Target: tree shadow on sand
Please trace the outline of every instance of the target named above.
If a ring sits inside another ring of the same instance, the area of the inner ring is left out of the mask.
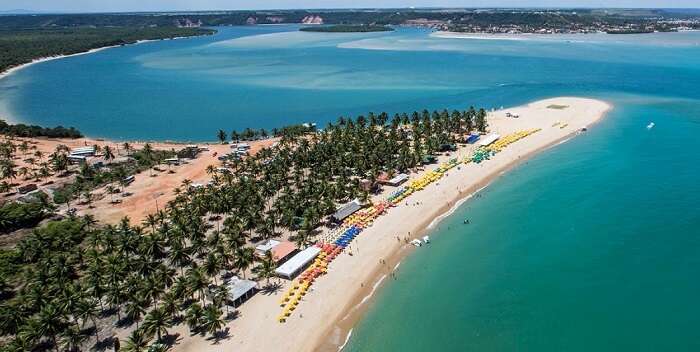
[[[230,339],[231,335],[230,334],[230,330],[227,326],[225,329],[218,331],[211,336],[205,339],[209,341],[213,341],[213,345],[219,344],[221,340],[226,340]]]
[[[236,319],[240,317],[240,314],[238,310],[232,310],[225,315],[224,320],[229,321],[235,320]]]
[[[94,351],[105,351],[109,349],[110,350],[113,348],[114,344],[114,339],[112,338],[106,338],[96,342],[93,346],[91,350]]]
[[[161,340],[161,343],[165,345],[170,349],[171,348],[176,344],[180,343],[182,339],[179,333],[176,333],[172,334],[168,334],[163,336]]]
[[[277,293],[281,291],[282,287],[281,283],[277,282],[271,282],[262,287],[262,288],[260,292],[263,294],[268,295],[272,295]]]

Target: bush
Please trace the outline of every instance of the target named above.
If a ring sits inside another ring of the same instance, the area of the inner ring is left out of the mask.
[[[42,203],[31,203],[27,204],[14,202],[5,205],[0,208],[0,233],[7,233],[22,228],[34,227],[35,226],[48,215],[46,208]]]

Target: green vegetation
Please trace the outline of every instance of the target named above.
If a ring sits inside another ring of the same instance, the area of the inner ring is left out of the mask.
[[[34,227],[51,213],[52,207],[48,204],[46,195],[42,193],[40,197],[43,201],[29,203],[11,202],[0,207],[0,234],[14,231],[21,228],[29,228]]]
[[[35,59],[54,56],[75,54],[88,51],[92,49],[109,46],[131,44],[141,40],[150,40],[211,34],[213,31],[207,29],[167,27],[146,28],[130,27],[111,27],[107,28],[55,28],[11,29],[0,29],[0,73],[12,67],[28,63]],[[3,20],[8,19],[15,20],[14,16],[6,16]]]
[[[111,187],[113,194],[120,188],[116,185],[125,186],[124,179],[128,176],[140,173],[149,170],[150,174],[153,175],[152,170],[159,165],[166,159],[175,157],[178,153],[173,150],[155,150],[148,143],[142,149],[129,153],[130,159],[124,162],[114,163],[109,161],[115,157],[107,158],[106,147],[101,150],[107,163],[106,166],[99,167],[83,163],[80,167],[75,182],[67,184],[55,190],[53,199],[54,203],[59,204],[68,203],[75,199],[81,200],[88,205],[92,202],[92,190],[108,184],[116,184]]]
[[[313,32],[342,33],[363,32],[378,32],[393,31],[393,28],[381,25],[335,25],[331,26],[320,26],[304,27],[299,29],[300,31]]]
[[[274,265],[269,257],[256,259],[251,242],[279,236],[283,228],[302,249],[312,243],[324,218],[335,211],[338,205],[356,197],[368,197],[358,181],[363,178],[373,180],[382,172],[404,171],[419,166],[446,145],[453,144],[478,128],[486,129],[485,111],[471,108],[464,111],[425,111],[406,114],[371,113],[354,119],[340,118],[337,124],[330,124],[321,132],[305,131],[299,127],[278,130],[282,139],[275,147],[264,149],[252,156],[230,162],[231,173],[208,167],[213,182],[205,187],[194,187],[187,180],[175,190],[176,197],[157,213],[148,215],[141,225],[132,225],[126,217],[117,225],[100,226],[89,216],[52,222],[28,235],[13,249],[0,251],[0,280],[3,300],[0,304],[0,334],[6,337],[2,349],[10,351],[75,347],[86,350],[106,336],[101,327],[114,325],[134,328],[122,345],[143,350],[146,346],[165,343],[170,328],[177,324],[187,324],[193,333],[209,334],[218,339],[223,333],[223,308],[229,311],[223,274],[236,272],[244,278],[249,271],[259,280],[269,282]],[[145,149],[133,154],[137,160],[152,160]]]
[[[62,126],[58,126],[53,128],[47,128],[35,125],[28,125],[20,124],[12,125],[1,119],[0,120],[0,134],[17,137],[38,137],[61,138],[81,138],[82,134],[76,129],[72,127],[66,128]]]

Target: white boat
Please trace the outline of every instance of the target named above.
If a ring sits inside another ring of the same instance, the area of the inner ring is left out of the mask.
[[[427,244],[431,241],[430,240],[429,236],[424,236],[422,239],[425,244]]]
[[[654,122],[650,122],[646,127],[649,131],[651,129],[655,126],[655,123]]]
[[[417,247],[419,247],[423,244],[422,243],[420,240],[416,239],[415,239],[411,241],[411,245],[412,244]]]

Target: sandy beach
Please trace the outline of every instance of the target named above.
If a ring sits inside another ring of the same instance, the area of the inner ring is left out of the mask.
[[[567,97],[561,97],[534,102],[528,105],[496,111],[489,114],[489,130],[502,136],[527,129],[540,128],[540,131],[512,144],[489,160],[479,164],[470,163],[451,169],[445,177],[414,194],[379,218],[351,243],[353,256],[344,251],[329,267],[328,274],[319,278],[286,323],[280,323],[275,319],[280,312],[279,300],[289,282],[283,280],[283,287],[275,292],[269,293],[260,292],[238,308],[240,316],[226,325],[230,330],[230,337],[217,343],[199,336],[190,336],[184,323],[170,331],[180,335],[174,351],[219,351],[226,350],[249,351],[336,351],[346,342],[348,334],[370,302],[372,296],[404,256],[412,252],[413,246],[404,244],[403,238],[415,238],[430,230],[429,226],[455,206],[507,170],[524,161],[527,157],[576,135],[585,127],[589,128],[612,108],[609,104],[597,100]],[[442,160],[457,157],[461,160],[476,148],[469,145],[448,156],[443,156]],[[437,166],[430,165],[423,171],[411,175],[412,179]],[[396,188],[387,187],[382,195],[374,199],[379,200]],[[519,118],[507,117],[507,113],[516,114]],[[586,138],[584,133],[578,138]]]

